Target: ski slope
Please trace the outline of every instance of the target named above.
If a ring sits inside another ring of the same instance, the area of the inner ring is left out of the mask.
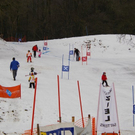
[[[133,107],[132,94],[132,85],[135,85],[135,47],[129,42],[118,42],[118,35],[95,35],[93,36],[89,36],[68,38],[60,39],[48,40],[48,53],[42,54],[41,58],[35,57],[37,58],[32,57],[32,63],[27,63],[26,52],[30,49],[32,53],[32,48],[36,43],[41,50],[43,47],[44,41],[22,42],[24,43],[12,42],[7,42],[0,40],[0,64],[1,62],[0,71],[0,85],[7,87],[15,86],[21,84],[22,97],[17,99],[8,99],[0,98],[0,131],[5,133],[12,134],[24,133],[25,130],[31,129],[32,110],[34,93],[34,89],[29,88],[28,76],[24,76],[30,73],[30,67],[34,67],[36,72],[40,72],[37,76],[37,90],[34,125],[36,129],[37,123],[42,126],[56,124],[59,118],[58,114],[58,97],[57,74],[60,78],[61,109],[62,117],[62,122],[70,122],[73,115],[76,121],[81,118],[79,98],[78,92],[77,81],[79,81],[81,94],[83,113],[84,117],[87,117],[89,113],[91,116],[96,117],[97,113],[99,90],[99,86],[101,82],[101,76],[104,71],[106,72],[108,79],[108,83],[110,86],[113,82],[115,86],[118,110],[119,122],[121,131],[121,135],[135,135],[135,127],[133,127],[133,115],[132,111]],[[84,53],[86,42],[91,40],[91,58],[88,58],[88,62],[86,66],[86,64],[80,61],[76,62],[74,57],[71,55],[70,65],[69,80],[68,77],[68,73],[64,72],[63,75],[63,79],[61,79],[62,60],[62,56],[64,53],[64,64],[68,65],[69,44],[77,48],[81,51],[81,46],[84,45]],[[14,56],[18,62],[19,61],[20,65],[17,76],[17,80],[13,82],[12,74],[9,68],[10,63]],[[102,44],[99,46],[99,39]]]

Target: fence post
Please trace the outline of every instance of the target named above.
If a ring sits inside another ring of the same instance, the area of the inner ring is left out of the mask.
[[[72,122],[75,122],[75,118],[76,117],[72,116]]]
[[[37,135],[40,135],[40,131],[39,124],[37,124]]]
[[[91,117],[89,113],[88,116],[89,120]]]

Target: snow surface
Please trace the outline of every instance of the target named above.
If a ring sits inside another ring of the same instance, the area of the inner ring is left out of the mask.
[[[78,93],[77,80],[79,81],[80,85],[81,97],[82,101],[83,113],[84,117],[87,117],[89,113],[91,116],[96,117],[97,115],[97,111],[99,91],[99,86],[101,82],[101,76],[104,70],[107,74],[109,86],[114,82],[115,87],[118,110],[119,122],[121,131],[121,135],[135,135],[135,127],[133,127],[133,114],[132,87],[135,83],[135,49],[133,44],[121,42],[121,44],[118,40],[118,35],[96,35],[94,36],[89,36],[69,38],[60,39],[52,40],[48,40],[49,53],[42,54],[41,58],[32,58],[33,63],[26,63],[26,54],[28,50],[31,50],[33,45],[37,44],[40,49],[44,48],[43,47],[44,41],[27,42],[23,43],[13,42],[6,42],[0,39],[0,64],[1,62],[0,71],[0,85],[7,87],[15,86],[21,84],[22,96],[20,100],[20,98],[14,99],[10,99],[0,98],[0,131],[6,133],[13,134],[20,133],[24,133],[25,130],[31,129],[32,110],[34,94],[34,89],[30,89],[28,80],[29,76],[25,77],[25,75],[29,74],[31,67],[34,67],[36,72],[42,72],[37,75],[37,91],[34,123],[34,127],[36,129],[37,123],[41,126],[56,124],[59,118],[58,105],[58,95],[57,74],[60,78],[61,109],[62,115],[62,122],[71,122],[71,117],[74,116],[76,121],[81,118],[80,106]],[[76,62],[74,57],[71,56],[69,77],[68,81],[68,73],[64,72],[63,75],[63,79],[61,79],[62,60],[62,56],[64,53],[64,65],[68,65],[69,44],[81,50],[81,45],[83,45],[85,51],[85,44],[91,39],[91,58],[88,58],[88,64],[83,63],[83,66],[81,61]],[[17,80],[13,82],[12,74],[9,68],[10,63],[14,56],[20,63],[20,67],[18,70]],[[103,43],[100,46],[99,43]]]

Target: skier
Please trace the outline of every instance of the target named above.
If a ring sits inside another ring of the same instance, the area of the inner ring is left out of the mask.
[[[26,53],[27,61],[28,63],[30,59],[30,62],[32,62],[31,56],[32,58],[32,54],[29,49],[27,55]]]
[[[13,73],[13,77],[14,81],[16,80],[17,72],[19,66],[20,66],[19,62],[15,60],[15,57],[13,57],[12,60],[13,60],[10,64],[10,71],[11,69]]]
[[[31,67],[31,72],[29,74],[30,76],[33,72],[34,75],[37,75],[37,72],[34,72],[34,67]]]
[[[39,48],[38,55],[39,59],[40,58],[42,53],[40,49]]]
[[[29,87],[30,88],[32,88],[32,85],[34,89],[35,87],[35,77],[33,73],[31,73],[31,76],[30,76],[28,81],[30,82]]]
[[[106,86],[107,88],[109,86],[107,82],[107,79],[106,72],[103,72],[101,79],[102,79],[102,83],[103,87],[105,82]]]
[[[76,61],[79,61],[79,57],[80,51],[76,48],[74,48],[74,57],[76,53]]]
[[[34,57],[36,57],[36,51],[38,51],[38,46],[36,45],[34,45],[32,49],[34,53]]]

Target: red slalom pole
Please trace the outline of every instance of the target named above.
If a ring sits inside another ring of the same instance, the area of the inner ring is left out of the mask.
[[[60,90],[59,79],[59,75],[57,75],[58,88],[58,101],[59,113],[59,121],[61,124],[61,112],[60,99]]]
[[[32,118],[31,129],[31,135],[33,134],[33,130],[34,118],[35,107],[36,97],[37,84],[37,77],[35,80],[35,90],[34,95],[33,108]]]
[[[82,108],[81,96],[80,91],[79,81],[77,81],[78,87],[79,98],[80,102],[80,106],[81,110],[82,119],[83,129],[84,127],[84,121]]]

